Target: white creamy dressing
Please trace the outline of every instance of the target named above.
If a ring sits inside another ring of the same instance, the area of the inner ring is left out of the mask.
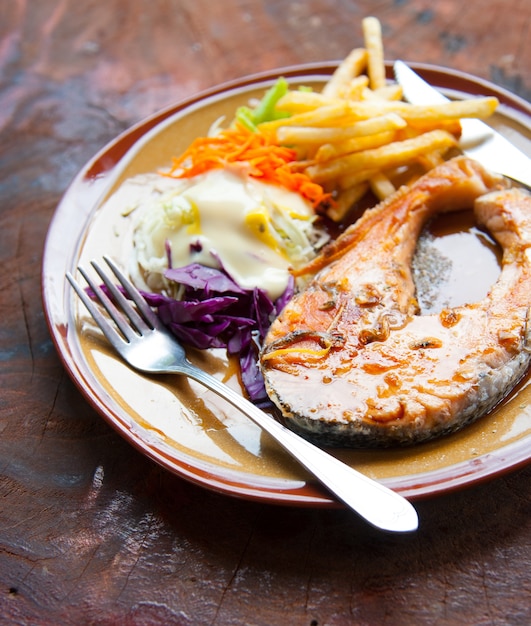
[[[166,288],[163,272],[168,268],[171,256],[171,267],[181,267],[194,262],[213,267],[219,266],[219,262],[239,285],[248,289],[259,287],[265,290],[273,300],[279,297],[287,287],[290,267],[295,267],[313,258],[315,251],[312,244],[319,236],[313,225],[315,214],[311,205],[298,194],[275,185],[265,184],[236,170],[216,169],[192,179],[165,179],[162,185],[139,204],[133,212],[134,226],[134,254],[142,277],[150,289],[159,290]]]

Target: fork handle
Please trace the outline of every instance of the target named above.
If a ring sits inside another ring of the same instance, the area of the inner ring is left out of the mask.
[[[222,397],[252,420],[272,437],[291,455],[341,501],[348,506],[376,528],[396,532],[410,532],[418,529],[418,515],[411,503],[403,497],[380,483],[360,473],[290,430],[258,408],[235,391],[214,377],[189,363],[184,369],[181,365],[176,372],[187,375]]]

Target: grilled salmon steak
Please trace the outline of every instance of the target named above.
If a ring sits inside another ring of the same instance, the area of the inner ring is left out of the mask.
[[[314,276],[303,291],[294,296],[271,326],[261,354],[261,366],[269,396],[281,410],[287,426],[324,445],[368,447],[415,443],[457,430],[492,409],[517,383],[529,366],[531,337],[528,322],[531,299],[531,195],[517,189],[511,189],[471,159],[460,156],[436,168],[366,213],[323,251],[305,270]],[[486,229],[501,246],[503,253],[501,274],[484,299],[429,315],[419,314],[411,268],[416,242],[426,221],[438,213],[473,207],[477,224]]]

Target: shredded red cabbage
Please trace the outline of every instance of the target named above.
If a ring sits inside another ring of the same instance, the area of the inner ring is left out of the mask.
[[[179,340],[186,344],[200,349],[213,348],[226,348],[229,355],[238,355],[241,369],[242,382],[251,400],[259,406],[264,406],[269,403],[258,362],[259,348],[273,320],[293,295],[294,281],[290,280],[287,288],[280,298],[273,302],[264,290],[257,288],[250,290],[244,289],[233,280],[224,268],[216,269],[193,263],[182,268],[171,268],[165,271],[166,278],[183,286],[182,298],[178,300],[159,294],[142,292],[148,303],[156,309],[161,320]]]

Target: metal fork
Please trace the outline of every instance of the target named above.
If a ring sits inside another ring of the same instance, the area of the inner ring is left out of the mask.
[[[70,273],[66,274],[68,280],[110,343],[127,363],[139,371],[151,374],[174,373],[185,375],[197,381],[223,398],[252,420],[271,436],[334,495],[376,528],[394,532],[410,532],[418,529],[418,515],[411,503],[394,491],[360,473],[288,429],[213,376],[196,367],[187,359],[185,351],[176,338],[167,330],[139,292],[110,258],[103,258],[120,284],[137,307],[132,306],[112,279],[96,261],[91,263],[112,297],[107,294],[82,267],[77,268],[97,298],[114,322],[118,330],[109,322],[106,316]]]

